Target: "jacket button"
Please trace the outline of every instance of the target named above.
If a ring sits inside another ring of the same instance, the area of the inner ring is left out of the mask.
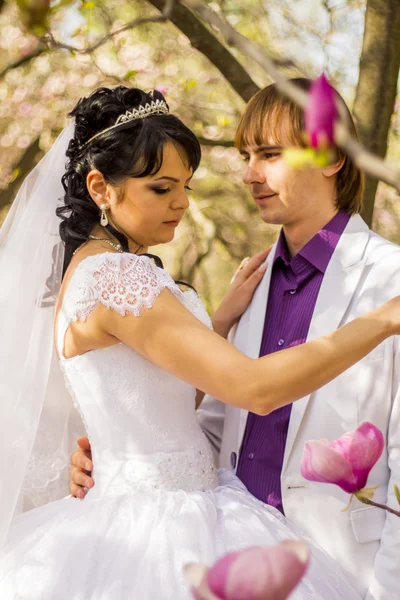
[[[232,469],[235,469],[236,465],[237,458],[237,454],[234,452],[232,452],[230,456],[230,461]]]

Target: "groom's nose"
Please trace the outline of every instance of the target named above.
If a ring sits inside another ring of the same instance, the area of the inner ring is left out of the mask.
[[[259,160],[254,162],[250,160],[248,164],[245,172],[243,178],[243,182],[248,185],[255,183],[265,183],[265,173],[263,172],[262,165]]]

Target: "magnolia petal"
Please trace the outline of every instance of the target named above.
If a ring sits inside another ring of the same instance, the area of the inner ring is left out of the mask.
[[[225,600],[285,600],[302,578],[308,566],[309,554],[308,547],[301,541],[288,541],[273,547],[259,547],[249,548],[241,552],[233,563],[229,572],[225,592],[221,597]]]
[[[329,446],[343,456],[347,460],[349,461],[349,454],[351,445],[353,441],[353,432],[348,432],[336,440],[329,444]]]
[[[210,589],[218,598],[224,598],[225,591],[228,574],[233,564],[239,556],[241,552],[231,552],[221,558],[208,573],[207,582]]]
[[[310,87],[307,106],[305,112],[305,129],[308,134],[313,147],[318,148],[322,140],[324,147],[328,143],[333,144],[334,138],[334,124],[338,114],[336,104],[335,91],[328,81],[324,74],[314,81]]]
[[[301,473],[304,478],[311,481],[329,483],[337,485],[348,493],[352,493],[356,491],[355,480],[351,466],[344,456],[334,450],[331,446],[316,440],[306,442],[301,463]]]
[[[384,449],[384,437],[382,432],[376,426],[369,422],[364,422],[354,431],[352,441],[348,450],[348,459],[351,465],[357,484],[358,490],[364,488],[367,482],[369,473],[380,457]]]

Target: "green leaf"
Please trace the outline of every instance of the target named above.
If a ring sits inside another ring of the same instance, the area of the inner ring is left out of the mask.
[[[291,147],[284,150],[282,154],[285,161],[288,166],[295,169],[299,169],[307,167],[322,168],[331,164],[334,158],[334,155],[330,148],[323,150],[317,150],[313,148],[297,148]]]
[[[221,127],[225,127],[231,125],[232,121],[233,120],[229,118],[224,115],[218,115],[217,118],[217,124]]]
[[[17,179],[21,173],[21,169],[22,168],[18,167],[14,169],[11,175],[10,182],[11,183]]]
[[[137,71],[135,70],[130,70],[124,75],[123,79],[126,81],[130,80],[132,78],[136,77],[137,73]]]
[[[399,487],[395,484],[394,485],[394,489],[396,497],[397,500],[400,505],[400,491]]]

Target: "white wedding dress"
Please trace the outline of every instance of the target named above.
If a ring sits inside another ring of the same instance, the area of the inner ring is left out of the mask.
[[[267,545],[302,535],[276,510],[255,499],[230,471],[215,469],[210,447],[196,419],[194,388],[159,368],[127,346],[119,344],[60,361],[67,385],[84,422],[92,446],[95,484],[83,501],[68,497],[22,514],[14,519],[0,562],[0,600],[188,600],[191,596],[183,580],[182,567],[191,562],[212,563],[225,552],[253,545]],[[182,292],[165,271],[154,266],[149,258],[127,254],[106,253],[85,258],[76,269],[66,291],[58,322],[57,341],[61,353],[66,330],[73,320],[85,320],[100,302],[118,313],[139,315],[144,309],[150,309],[157,295],[166,287],[198,318],[210,328],[211,322],[201,302],[193,291]],[[290,599],[360,600],[334,562],[307,539],[312,551],[311,564],[307,574]]]

